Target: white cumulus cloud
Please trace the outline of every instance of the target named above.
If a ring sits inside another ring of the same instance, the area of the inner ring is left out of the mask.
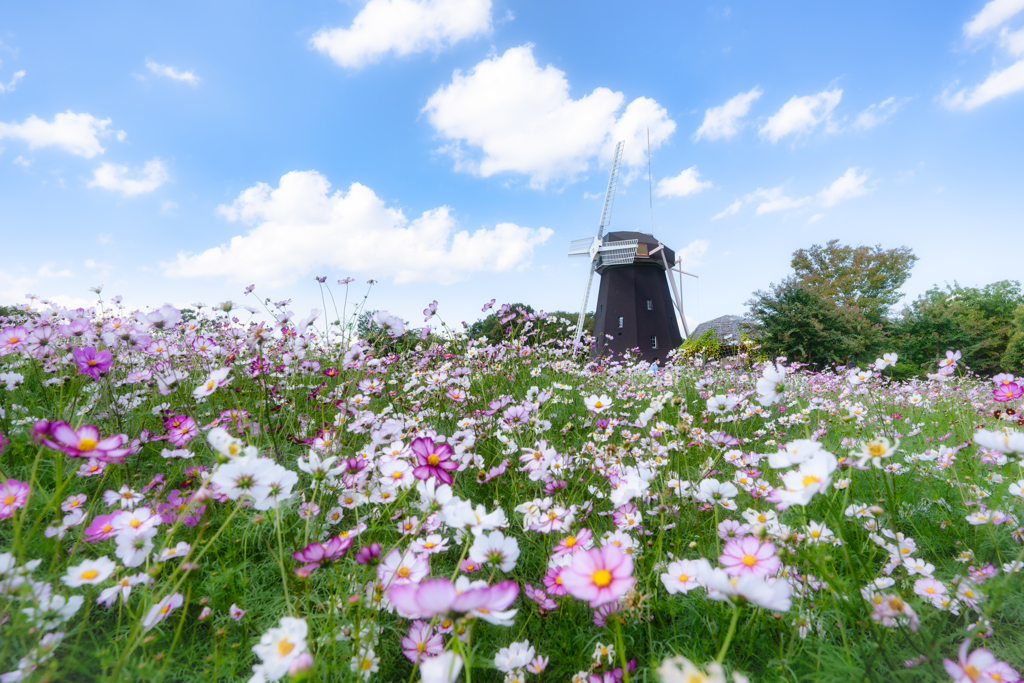
[[[467,73],[456,70],[451,83],[435,91],[422,110],[439,134],[451,142],[441,149],[454,157],[456,170],[467,171],[485,177],[504,172],[529,175],[531,187],[539,188],[556,179],[570,180],[587,171],[596,157],[607,158],[617,140],[626,140],[623,161],[627,166],[645,165],[648,129],[651,149],[656,149],[676,130],[666,110],[653,99],[641,97],[631,101],[619,117],[625,95],[600,86],[577,100],[572,98],[565,73],[550,65],[540,68],[535,59],[530,43],[481,61]]]
[[[1024,0],[990,0],[971,20],[964,24],[963,29],[965,35],[969,37],[976,37],[992,29],[997,27],[1005,21],[1024,9]]]
[[[357,15],[349,28],[323,28],[310,39],[311,47],[328,56],[341,67],[359,68],[379,60],[390,51],[399,56],[430,50],[438,51],[459,41],[491,32],[491,0],[370,0]]]
[[[1024,28],[1014,31],[1010,31],[1004,27],[1000,33],[1000,46],[1011,54],[1017,56],[1024,55]]]
[[[169,65],[162,65],[151,60],[146,60],[146,67],[154,74],[175,80],[185,82],[193,86],[197,86],[201,79],[191,71],[180,71]]]
[[[793,97],[775,114],[770,118],[760,130],[760,134],[775,143],[784,136],[809,132],[823,122],[829,120],[833,111],[840,101],[843,90],[836,88],[813,95]]]
[[[660,197],[683,197],[700,192],[713,186],[710,181],[701,181],[696,166],[692,166],[676,176],[660,179],[655,190],[655,194]]]
[[[896,111],[909,101],[909,98],[898,100],[894,97],[889,97],[881,102],[871,105],[857,115],[852,127],[862,130],[866,130],[874,127],[884,122],[897,112]]]
[[[982,83],[973,87],[961,90],[955,93],[943,93],[942,100],[950,109],[973,110],[991,101],[1014,93],[1024,89],[1024,58],[1003,70],[994,72]]]
[[[88,183],[88,187],[96,187],[119,192],[127,197],[152,192],[166,182],[169,176],[163,162],[157,157],[146,162],[140,172],[133,175],[130,169],[126,166],[116,165],[108,162],[103,164],[94,171],[93,179]]]
[[[759,201],[758,205],[755,212],[757,215],[800,208],[806,205],[812,201],[811,197],[796,198],[792,198],[785,195],[782,186],[777,187],[765,190],[760,188],[750,195],[748,201]]]
[[[543,243],[554,233],[545,227],[534,229],[503,222],[492,228],[456,232],[457,224],[448,206],[430,209],[411,222],[399,208],[390,207],[370,189],[358,183],[331,193],[329,181],[316,171],[295,171],[284,175],[276,189],[262,182],[242,192],[230,206],[218,206],[218,213],[231,222],[242,221],[253,226],[246,234],[233,237],[228,243],[197,254],[179,253],[176,261],[163,266],[170,277],[221,276],[235,280],[262,281],[272,285],[283,284],[327,267],[343,272],[358,272],[380,277],[393,277],[396,282],[429,281],[445,284],[460,281],[476,271],[501,272],[525,268],[530,262],[535,247]]]
[[[735,135],[741,126],[740,120],[748,114],[753,102],[759,98],[763,93],[759,86],[756,86],[748,92],[738,94],[722,105],[707,109],[703,123],[693,136],[694,142],[704,138],[711,140],[723,138],[728,139]]]
[[[0,123],[0,139],[9,138],[22,140],[28,143],[30,149],[55,146],[75,155],[90,158],[105,152],[99,141],[99,137],[109,134],[110,119],[99,119],[87,113],[79,114],[69,111],[56,114],[52,122],[48,122],[33,115],[21,123]]]
[[[869,190],[866,186],[868,178],[866,173],[858,173],[858,167],[850,167],[843,175],[821,191],[818,195],[818,199],[823,207],[831,207],[843,201],[865,195]]]
[[[682,249],[675,251],[677,259],[683,269],[692,268],[700,264],[700,260],[707,251],[710,245],[709,241],[704,239],[697,239],[690,242],[687,246]]]

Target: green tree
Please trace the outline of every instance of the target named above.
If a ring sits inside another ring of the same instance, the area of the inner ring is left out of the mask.
[[[755,292],[754,298],[747,302],[750,317],[757,323],[761,348],[770,357],[786,356],[790,361],[805,363],[818,367],[835,363],[845,363],[878,350],[885,339],[881,324],[872,322],[857,306],[842,305],[794,278],[789,278],[778,285],[771,285],[771,290]]]
[[[1006,350],[1003,355],[1002,360],[1003,369],[1017,374],[1024,373],[1024,306],[1020,306],[1014,311],[1013,324],[1013,331],[1009,340]]]
[[[832,240],[823,245],[813,245],[808,249],[800,249],[794,252],[791,263],[797,281],[803,286],[840,306],[855,306],[872,322],[880,322],[903,296],[898,290],[907,280],[917,258],[909,247],[904,246],[887,250],[878,245],[874,247],[841,245],[838,240]]]
[[[979,374],[990,375],[1004,370],[1004,359],[1013,362],[1013,353],[1009,355],[1012,338],[1019,329],[1019,324],[1015,322],[1018,309],[1024,305],[1020,282],[1004,280],[980,288],[962,287],[956,283],[943,288],[933,287],[907,306],[893,325],[892,334],[893,346],[904,360],[921,367],[930,365],[943,356],[946,350],[960,350],[963,356],[963,363]]]
[[[522,334],[526,321],[531,323],[529,333],[533,333],[546,339],[571,339],[579,314],[560,311],[549,313],[538,311],[528,304],[516,303],[501,308],[469,326],[469,336],[477,340],[485,336],[492,344],[506,340],[511,334]],[[586,313],[584,320],[584,332],[588,334],[592,333],[594,322],[594,311]]]

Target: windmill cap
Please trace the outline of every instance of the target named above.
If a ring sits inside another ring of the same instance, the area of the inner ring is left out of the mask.
[[[630,231],[617,231],[606,233],[604,238],[607,242],[630,240],[637,240],[637,254],[632,265],[656,265],[664,270],[666,261],[671,268],[675,263],[675,252],[666,245],[663,250],[665,261],[663,261],[661,252],[650,255],[659,245],[659,241],[652,235],[646,233]],[[610,267],[622,267],[620,266],[607,266],[599,269],[599,273]]]

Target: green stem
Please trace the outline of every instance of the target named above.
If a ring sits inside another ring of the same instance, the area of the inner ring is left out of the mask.
[[[737,606],[733,603],[731,603],[733,613],[727,634],[722,646],[715,661],[720,664],[724,661],[725,656],[731,643],[731,641],[735,633],[739,611]]]

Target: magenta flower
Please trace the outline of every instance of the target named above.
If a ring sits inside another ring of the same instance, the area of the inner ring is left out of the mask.
[[[193,418],[185,415],[176,415],[165,420],[165,426],[168,430],[168,440],[172,445],[180,447],[185,444],[200,432]]]
[[[318,567],[324,562],[331,562],[340,558],[352,544],[352,537],[344,538],[339,535],[330,539],[325,543],[311,543],[302,550],[293,552],[293,558],[298,561],[306,563],[300,570],[307,575]]]
[[[566,590],[562,583],[561,575],[564,568],[566,568],[562,566],[549,567],[543,579],[543,583],[549,595],[558,596],[567,595]]]
[[[379,544],[375,542],[367,546],[363,546],[357,553],[355,558],[357,563],[362,565],[375,564],[380,560],[381,548]]]
[[[999,385],[993,392],[994,399],[999,402],[1005,402],[1019,398],[1024,394],[1024,390],[1017,384],[1013,382],[1010,382]]]
[[[442,635],[427,622],[418,620],[411,625],[407,636],[401,640],[403,654],[414,663],[424,656],[433,657],[442,653],[444,649]]]
[[[755,536],[747,536],[742,538],[729,541],[724,548],[719,560],[727,573],[733,576],[739,576],[747,574],[758,576],[766,576],[775,574],[781,565],[781,561],[777,556],[775,546],[769,541],[762,542]]]
[[[458,463],[451,460],[453,453],[451,446],[446,443],[435,443],[432,438],[420,437],[412,441],[410,447],[417,459],[417,465],[413,470],[413,475],[418,479],[425,480],[435,476],[441,483],[449,484],[453,483],[453,478],[449,471],[457,469]]]
[[[65,422],[59,421],[48,423],[41,421],[35,425],[36,435],[47,445],[56,450],[60,450],[70,457],[92,458],[104,462],[121,463],[126,455],[132,451],[127,446],[129,441],[126,435],[121,434],[101,439],[98,428],[92,425],[83,425],[77,431]]]
[[[562,570],[560,577],[561,583],[567,592],[575,598],[588,601],[591,607],[596,607],[609,602],[615,601],[624,596],[634,583],[632,559],[612,543],[603,547],[573,554],[572,562]]]
[[[0,519],[6,518],[11,516],[15,510],[25,505],[29,491],[29,487],[28,483],[21,482],[14,479],[7,479],[0,487]]]
[[[540,610],[552,610],[557,609],[557,603],[542,589],[533,587],[529,582],[524,583],[524,593],[526,597],[536,602]]]
[[[968,655],[967,651],[972,639],[968,638],[961,645],[958,652],[959,661],[955,662],[947,658],[943,659],[944,667],[955,683],[974,683],[978,681],[1000,681],[1015,682],[1020,680],[1018,673],[1006,663],[998,661],[990,651],[984,648],[978,649]]]
[[[97,351],[95,347],[87,346],[89,347],[73,348],[72,354],[78,366],[79,374],[86,374],[98,381],[102,375],[109,371],[112,365],[112,356],[110,350],[105,350]]]
[[[587,528],[583,528],[575,535],[569,535],[562,539],[552,550],[552,555],[556,556],[568,553],[573,553],[587,548],[590,544],[592,536],[592,532]]]
[[[89,542],[96,542],[107,539],[112,538],[117,534],[118,530],[114,525],[115,518],[121,514],[120,511],[107,515],[98,515],[94,517],[91,524],[85,528],[85,540]]]
[[[458,592],[451,580],[443,578],[425,580],[418,584],[409,583],[393,586],[386,591],[388,598],[401,614],[409,617],[426,619],[452,611],[457,612],[469,612],[474,611],[482,613],[499,612],[506,609],[515,599],[518,594],[518,584],[513,581],[504,581],[492,586],[473,588]]]

